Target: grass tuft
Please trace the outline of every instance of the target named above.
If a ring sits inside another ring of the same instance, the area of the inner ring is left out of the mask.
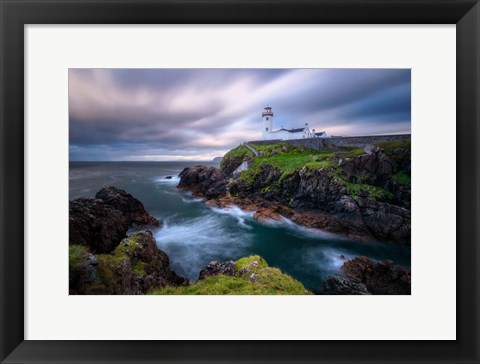
[[[392,178],[394,181],[403,186],[410,186],[411,184],[411,177],[407,175],[404,171],[399,171],[399,172],[395,174]]]
[[[70,245],[69,248],[69,268],[72,270],[80,268],[80,267],[86,263],[88,256],[88,251],[87,247],[79,245]]]
[[[158,295],[300,295],[311,294],[302,284],[293,278],[283,273],[278,269],[269,267],[266,261],[258,255],[242,258],[237,261],[235,265],[238,270],[242,269],[242,275],[232,276],[219,275],[200,280],[189,286],[173,287],[169,287],[153,291],[151,294]]]

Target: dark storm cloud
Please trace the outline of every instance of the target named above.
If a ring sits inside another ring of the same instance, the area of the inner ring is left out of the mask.
[[[318,130],[325,130],[329,134],[353,135],[410,132],[410,70],[334,69],[156,69],[71,69],[69,75],[70,153],[71,160],[122,160],[209,159],[223,153],[240,142],[260,138],[261,110],[267,104],[273,107],[276,114],[274,123],[276,128],[301,126],[306,122]]]

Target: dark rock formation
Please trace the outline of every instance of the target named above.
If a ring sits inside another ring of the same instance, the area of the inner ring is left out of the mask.
[[[391,177],[401,171],[407,175],[411,175],[410,149],[396,148],[387,155],[381,148],[376,147],[367,154],[356,156],[355,158],[337,159],[339,166],[349,182],[354,183],[364,183],[382,188],[390,191],[394,194],[394,198],[395,203],[403,207],[410,209],[411,199],[410,187],[401,185]]]
[[[229,261],[221,263],[217,261],[212,261],[204,268],[200,271],[198,280],[201,280],[213,276],[217,275],[236,276],[237,270],[233,261]]]
[[[69,243],[72,245],[84,245],[89,247],[92,253],[109,253],[115,248],[126,235],[129,228],[133,226],[159,226],[159,221],[146,212],[142,203],[129,194],[122,190],[112,187],[101,189],[96,195],[96,198],[80,198],[70,201],[69,212]]]
[[[228,177],[228,178],[232,176],[233,172],[245,161],[249,161],[253,159],[253,157],[246,154],[242,154],[244,155],[229,156],[225,156],[222,161],[221,171],[224,176]]]
[[[396,265],[391,261],[378,262],[363,256],[345,262],[341,268],[341,273],[351,282],[364,284],[370,292],[374,294],[403,295],[407,295],[411,294],[411,272],[406,268]]]
[[[287,216],[297,223],[314,228],[319,228],[342,234],[354,239],[389,241],[409,244],[411,235],[410,190],[409,182],[410,168],[410,150],[405,147],[389,147],[388,152],[381,148],[372,146],[364,154],[345,157],[348,153],[334,153],[330,162],[335,164],[315,169],[304,167],[287,174],[267,162],[257,165],[253,172],[249,172],[241,178],[231,179],[231,172],[249,157],[243,154],[225,157],[222,163],[222,169],[210,168],[199,166],[184,169],[180,174],[179,188],[189,189],[198,197],[203,197],[216,202],[209,202],[210,206],[223,206],[222,200],[226,198],[235,199],[237,204],[243,208],[240,200],[249,200],[256,204],[255,217],[259,220],[273,219],[278,221],[285,210],[292,209]],[[267,201],[271,204],[267,206],[262,201]],[[405,185],[400,184],[402,177]]]
[[[151,216],[146,212],[142,203],[130,194],[123,190],[112,187],[108,187],[100,190],[95,197],[104,201],[108,205],[122,212],[130,226],[159,226],[159,221],[155,218]]]
[[[105,253],[112,251],[126,235],[129,225],[128,220],[121,211],[117,210],[110,206],[105,204],[103,200],[97,199],[78,198],[70,202],[69,213],[69,241],[70,245],[84,245],[90,247],[92,252]]]
[[[331,275],[327,277],[324,283],[324,290],[321,294],[330,295],[370,295],[370,293],[365,285],[361,283],[354,283],[343,277]]]
[[[156,247],[155,239],[150,231],[134,233],[120,243],[112,254],[104,254],[92,255],[85,250],[84,258],[80,257],[75,263],[70,262],[70,294],[123,294],[127,295],[145,294],[151,290],[171,286],[188,285],[188,280],[175,274],[170,268],[168,255]],[[71,246],[71,256],[73,250],[79,246]]]
[[[219,169],[213,167],[197,166],[185,168],[179,175],[180,177],[180,181],[177,188],[187,189],[191,190],[195,196],[200,197],[216,198],[217,197],[226,194],[226,186],[228,182],[225,177]]]

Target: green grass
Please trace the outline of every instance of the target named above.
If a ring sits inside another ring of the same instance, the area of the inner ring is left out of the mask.
[[[285,142],[278,142],[280,143],[266,144],[267,145],[259,144],[251,144],[259,153],[259,157],[268,157],[279,153],[294,152],[300,153],[305,152],[306,149],[303,147],[299,147],[293,146]]]
[[[221,169],[223,169],[224,168],[227,161],[234,158],[240,160],[239,164],[240,163],[247,157],[254,157],[254,153],[247,148],[247,147],[243,145],[240,145],[226,153],[223,158],[220,165]]]
[[[79,245],[70,245],[69,248],[69,267],[72,271],[72,269],[77,269],[79,268],[86,263],[88,256],[88,251],[87,247]]]
[[[345,182],[347,188],[347,192],[351,195],[355,197],[362,191],[368,193],[369,197],[376,199],[389,199],[394,197],[393,193],[389,191],[379,187],[374,186],[367,184],[357,184]]]
[[[282,172],[282,179],[305,167],[309,169],[334,168],[338,166],[332,161],[332,152],[305,151],[305,152],[292,151],[280,153],[267,157],[256,157],[250,165],[249,170],[243,171],[240,175],[240,179],[248,182],[252,182],[260,171],[262,165],[269,165],[276,168]]]
[[[254,256],[245,257],[240,259],[235,262],[235,266],[237,270],[239,270],[254,262],[258,263],[260,267],[268,267],[268,263],[261,257],[258,255],[252,255]]]
[[[151,294],[158,295],[300,295],[311,294],[302,284],[291,277],[282,273],[279,269],[269,267],[265,260],[258,255],[239,259],[235,264],[238,270],[244,268],[243,275],[229,276],[219,275],[206,278],[188,286],[174,287],[169,287],[153,291]],[[254,262],[258,262],[258,266],[254,264]]]
[[[142,235],[137,232],[133,232],[128,238],[124,240],[115,248],[114,255],[120,256],[123,255],[132,256],[137,249],[141,247],[141,243],[137,241],[138,237]]]
[[[135,264],[131,267],[132,271],[141,277],[146,275],[144,262],[140,261],[136,261],[131,259],[134,255],[135,251],[143,245],[137,240],[141,233],[135,232],[125,239],[117,246],[112,254],[97,254],[96,256],[99,262],[97,267],[99,275],[100,283],[91,289],[107,292],[110,294],[114,294],[122,291],[124,277],[123,272],[128,270],[127,265]]]
[[[134,265],[133,269],[135,272],[141,276],[146,276],[147,274],[145,270],[145,263],[141,261],[139,261]]]
[[[333,153],[325,152],[318,152],[314,153],[310,152],[305,152],[301,153],[295,152],[284,153],[278,154],[263,160],[259,159],[261,162],[269,164],[279,169],[284,173],[290,173],[301,169],[305,167],[312,169],[336,166],[331,159]]]
[[[337,152],[336,155],[337,156],[341,158],[352,158],[356,157],[360,155],[366,154],[367,153],[363,150],[365,149],[357,148],[347,148],[348,150],[344,152]]]
[[[348,183],[348,177],[338,165],[337,159],[354,158],[366,154],[363,148],[348,147],[343,151],[318,151],[290,145],[284,142],[265,145],[259,144],[252,144],[259,152],[259,156],[252,161],[248,170],[242,172],[239,177],[239,181],[248,187],[261,179],[262,185],[259,192],[266,194],[278,192],[282,182],[286,178],[293,175],[305,167],[310,170],[323,169],[347,188],[347,192],[354,197],[363,192],[373,199],[391,199],[395,197],[392,192],[366,183],[371,175],[367,172],[357,178],[359,183]],[[375,144],[392,156],[405,154],[405,150],[409,151],[411,143],[409,139],[387,142],[382,142]],[[262,171],[262,167],[268,165],[281,172],[280,178],[277,172],[266,178],[259,178]],[[410,179],[405,173],[398,173],[392,177],[397,183],[404,185],[410,185]]]
[[[411,149],[411,140],[397,140],[395,141],[388,141],[375,143],[374,145],[379,147],[384,150],[384,151],[387,156],[391,156],[395,154],[397,150],[401,149],[410,151]]]
[[[403,186],[410,186],[411,184],[411,177],[407,175],[404,171],[399,171],[401,172],[396,173],[392,178],[394,181]]]

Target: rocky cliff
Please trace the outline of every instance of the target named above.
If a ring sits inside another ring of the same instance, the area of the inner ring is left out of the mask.
[[[94,198],[81,198],[70,201],[69,268],[69,285],[71,294],[143,294],[153,289],[169,286],[176,286],[188,284],[188,280],[178,276],[170,269],[168,256],[157,247],[152,232],[148,230],[135,232],[127,237],[127,230],[134,228],[159,226],[159,221],[146,212],[142,203],[126,192],[114,187],[108,187],[99,191]]]
[[[410,142],[405,140],[390,142],[385,142],[369,146],[363,150],[348,148],[344,151],[324,152],[313,151],[283,143],[255,146],[259,151],[259,156],[255,157],[243,146],[238,147],[225,155],[220,169],[198,166],[184,169],[180,174],[180,182],[178,187],[192,190],[197,197],[205,197],[211,205],[224,206],[230,203],[256,210],[263,209],[257,216],[274,215],[280,213],[300,224],[323,229],[342,234],[358,239],[387,241],[410,243],[411,218],[410,205]],[[237,178],[233,178],[232,172],[245,160],[249,160],[249,169],[241,173]]]
[[[378,262],[366,257],[362,256],[351,260],[346,261],[340,269],[341,276],[329,276],[325,282],[323,294],[346,295],[363,295],[367,294],[388,295],[407,295],[411,294],[411,272],[404,267],[396,265],[391,261]]]
[[[114,187],[102,188],[96,195],[95,198],[79,198],[69,202],[69,243],[72,245],[83,245],[88,247],[94,253],[110,253],[126,235],[129,228],[141,226],[152,227],[157,227],[161,224],[157,219],[151,216],[146,212],[142,203],[131,195],[124,191]]]
[[[155,240],[150,230],[142,232],[135,232],[128,237],[122,240],[111,254],[91,254],[86,246],[70,245],[70,275],[69,279],[70,289],[70,294],[114,294],[133,295],[144,294],[154,289],[170,286],[188,285],[188,280],[179,276],[169,268],[169,258],[166,253],[157,248]]]

